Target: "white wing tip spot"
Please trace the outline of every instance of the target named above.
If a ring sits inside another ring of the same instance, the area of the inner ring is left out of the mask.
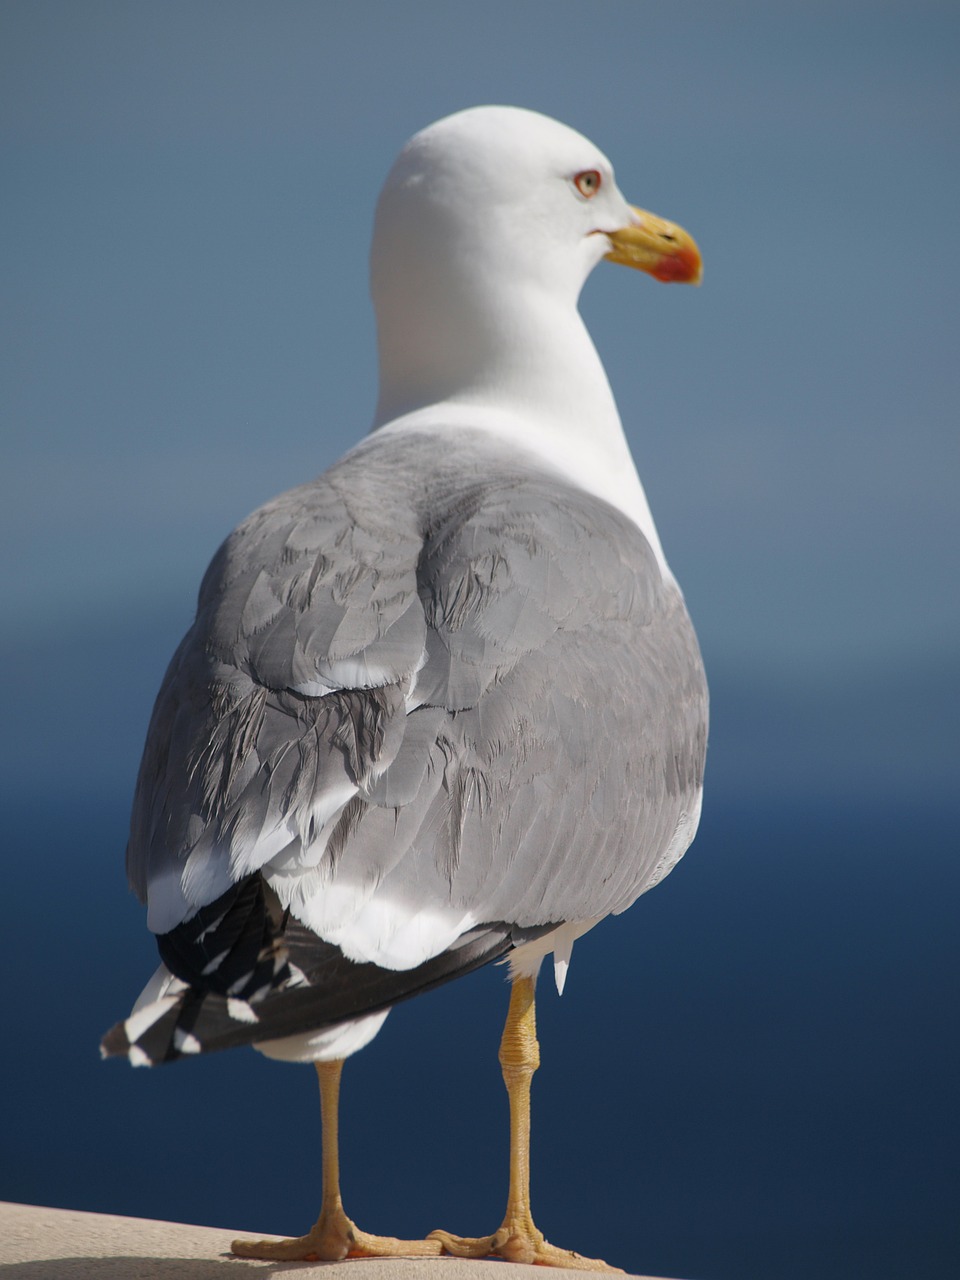
[[[208,976],[217,970],[229,953],[229,949],[225,949],[215,957],[205,966],[201,972],[201,976]]]
[[[237,1021],[249,1024],[258,1023],[259,1017],[248,1002],[235,997],[230,997],[227,1001],[227,1010],[230,1017]]]
[[[289,964],[289,977],[286,984],[287,987],[310,986],[310,982],[303,970],[298,966],[291,962]]]
[[[183,1054],[197,1054],[202,1052],[202,1046],[199,1040],[192,1034],[184,1031],[178,1027],[174,1032],[173,1043],[176,1050]]]

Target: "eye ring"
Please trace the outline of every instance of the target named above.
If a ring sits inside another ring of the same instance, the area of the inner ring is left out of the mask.
[[[589,199],[596,195],[602,184],[602,176],[597,169],[584,170],[574,176],[573,183],[579,193],[585,198]]]

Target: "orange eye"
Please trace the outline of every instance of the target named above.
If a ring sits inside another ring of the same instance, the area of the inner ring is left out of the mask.
[[[587,170],[577,174],[573,180],[578,191],[586,198],[592,198],[600,189],[602,178],[598,170]]]

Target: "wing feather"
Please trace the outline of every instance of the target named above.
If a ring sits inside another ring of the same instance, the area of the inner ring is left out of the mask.
[[[417,967],[485,920],[532,927],[618,912],[654,882],[698,803],[706,736],[706,693],[696,642],[679,592],[664,581],[643,535],[621,513],[476,436],[438,459],[433,438],[373,438],[318,481],[283,495],[245,521],[218,552],[201,586],[196,622],[172,661],[155,707],[136,794],[127,861],[132,884],[150,903],[151,927],[166,935],[252,873],[259,872],[294,916],[346,955],[396,969]]]

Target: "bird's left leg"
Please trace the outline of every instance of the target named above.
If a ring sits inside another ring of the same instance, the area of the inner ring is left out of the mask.
[[[617,1271],[606,1263],[549,1244],[533,1221],[530,1202],[530,1090],[532,1077],[540,1062],[535,1019],[535,977],[518,977],[513,983],[509,1008],[500,1047],[499,1058],[509,1099],[510,1121],[510,1169],[507,1207],[502,1226],[490,1236],[475,1238],[459,1237],[445,1231],[432,1231],[427,1239],[442,1243],[444,1252],[458,1256],[478,1258],[495,1255],[510,1261],[596,1271]]]
[[[362,1231],[345,1215],[340,1194],[338,1140],[339,1087],[343,1061],[315,1062],[320,1084],[322,1124],[322,1199],[320,1217],[306,1236],[282,1240],[234,1240],[230,1250],[239,1257],[281,1261],[296,1260],[337,1261],[348,1257],[435,1256],[442,1252],[441,1242],[431,1239],[410,1241],[372,1235]]]

